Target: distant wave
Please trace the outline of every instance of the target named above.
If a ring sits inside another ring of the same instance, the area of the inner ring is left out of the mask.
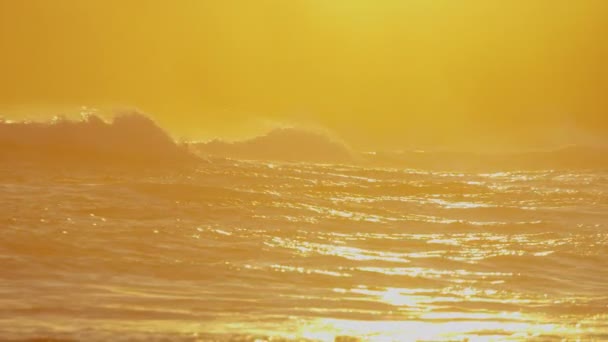
[[[87,116],[79,121],[62,119],[49,122],[6,122],[0,121],[0,160],[9,161],[45,161],[49,162],[64,161],[102,163],[108,162],[133,164],[144,163],[173,163],[194,162],[199,159],[189,152],[186,147],[177,145],[174,140],[153,121],[149,118],[136,112],[115,117],[111,122],[107,122],[95,115]]]
[[[403,152],[367,154],[364,159],[368,165],[390,167],[401,167],[442,170],[481,171],[496,170],[506,171],[519,170],[566,169],[608,169],[608,149],[600,147],[580,146],[570,146],[560,149],[541,151],[502,153],[447,152]]]
[[[209,142],[193,144],[194,149],[201,154],[212,156],[254,160],[299,161],[329,163],[353,163],[355,155],[348,146],[323,134],[295,128],[282,128],[273,130],[267,134],[247,140],[235,142],[227,142],[219,140],[214,140]]]
[[[571,146],[559,149],[541,151],[484,153],[448,151],[414,152],[415,151],[364,153],[355,151],[345,144],[322,134],[295,128],[275,129],[264,135],[247,140],[232,142],[219,140],[192,144],[193,150],[202,155],[209,156],[242,159],[276,161],[292,161],[350,164],[375,167],[410,168],[429,170],[441,170],[483,172],[488,171],[537,170],[558,169],[608,169],[608,150],[602,147],[580,146]]]

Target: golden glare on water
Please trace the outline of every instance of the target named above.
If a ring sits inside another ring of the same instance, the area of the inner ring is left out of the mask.
[[[7,228],[2,237],[4,296],[0,301],[8,310],[0,323],[5,336],[19,338],[45,337],[105,340],[121,334],[137,341],[163,337],[170,340],[237,341],[311,340],[316,341],[468,341],[599,339],[606,335],[607,298],[605,257],[608,235],[604,230],[605,206],[592,201],[606,196],[605,176],[598,172],[575,173],[555,171],[540,175],[421,172],[314,164],[228,161],[186,167],[180,175],[172,171],[119,168],[98,172],[80,163],[69,175],[43,163],[24,176],[5,166],[2,186]],[[402,186],[400,195],[376,195],[376,191],[391,193],[397,181],[404,184],[415,182],[426,191]],[[595,186],[582,190],[580,179],[590,180]],[[531,177],[538,192],[528,191]],[[381,187],[370,194],[368,184]],[[375,173],[373,183],[365,174]]]

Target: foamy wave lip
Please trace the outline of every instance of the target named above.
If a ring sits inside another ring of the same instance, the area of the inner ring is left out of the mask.
[[[0,121],[0,156],[2,160],[9,161],[17,160],[40,161],[110,162],[133,163],[147,163],[170,162],[175,163],[194,162],[201,160],[189,152],[185,146],[180,146],[163,130],[151,119],[139,113],[130,113],[117,116],[109,123],[94,115],[87,115],[81,120],[56,119],[50,122],[6,122]]]

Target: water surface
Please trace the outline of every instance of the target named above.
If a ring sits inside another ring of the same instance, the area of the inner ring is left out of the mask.
[[[262,340],[346,340],[347,336],[373,341],[459,340],[480,341],[525,340],[608,340],[608,174],[604,171],[552,171],[485,173],[458,173],[308,164],[275,164],[260,162],[217,161],[195,168],[166,171],[71,168],[0,165],[0,337],[10,340],[41,338],[85,340]]]

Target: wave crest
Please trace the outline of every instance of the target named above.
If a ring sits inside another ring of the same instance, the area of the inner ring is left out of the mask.
[[[191,162],[198,159],[183,146],[178,145],[174,140],[151,119],[139,113],[128,113],[117,116],[112,121],[107,122],[95,115],[86,116],[81,120],[56,119],[50,122],[0,122],[0,156],[4,160],[50,161],[107,162],[145,163],[162,161],[167,162]]]
[[[218,157],[224,157],[240,159],[284,161],[291,162],[350,163],[354,162],[355,153],[345,144],[321,133],[295,128],[279,128],[252,139],[233,142],[218,140],[202,143],[194,144],[194,149],[200,154]]]

